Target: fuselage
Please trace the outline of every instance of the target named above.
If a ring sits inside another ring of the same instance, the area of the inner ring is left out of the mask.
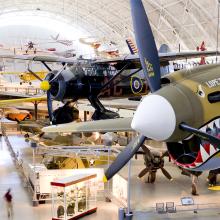
[[[197,136],[193,136],[189,138],[177,143],[175,142],[168,142],[167,145],[168,151],[170,156],[175,163],[179,166],[183,167],[184,169],[188,169],[197,171],[210,170],[216,169],[220,167],[220,146],[212,144],[208,141],[203,140]],[[199,130],[201,130],[219,138],[220,136],[219,119],[217,119],[206,125]]]
[[[220,117],[219,109],[220,107],[220,65],[206,65],[194,69],[182,70],[169,74],[165,80],[167,84],[156,92],[145,97],[138,107],[132,122],[132,127],[147,137],[155,140],[164,141],[167,143],[168,152],[175,163],[183,168],[198,171],[209,170],[215,169],[220,167],[220,146],[214,145],[200,137],[191,134],[180,129],[179,124],[185,123],[194,128],[203,130],[203,132],[209,132],[212,136],[220,137],[220,128],[215,124],[219,124],[219,121],[214,122],[215,126],[207,130],[207,125],[211,122]]]
[[[32,73],[26,72],[22,72],[24,73],[20,73],[19,76],[19,77],[22,81],[27,82],[35,80],[37,80],[36,77],[31,74]],[[46,71],[37,71],[39,72],[34,72],[42,79],[44,79],[47,73]]]
[[[133,128],[146,136],[155,140],[170,142],[177,142],[183,140],[190,134],[179,129],[179,124],[183,122],[195,128],[200,128],[216,118],[220,116],[219,110],[220,106],[220,97],[218,98],[220,91],[220,65],[204,65],[206,66],[201,66],[194,69],[182,70],[170,74],[166,77],[170,82],[156,92],[145,97],[138,107],[133,120],[132,125]]]
[[[26,119],[32,119],[32,114],[31,116],[30,112],[23,110],[19,110],[14,112],[13,111],[5,112],[5,117],[10,120],[20,122],[20,121],[24,121]]]
[[[101,98],[119,98],[126,97],[139,96],[146,95],[148,90],[146,85],[145,80],[141,79],[137,74],[133,76],[129,76],[133,70],[128,70],[124,72],[117,77],[106,88],[102,89],[105,84],[117,73],[117,70],[110,67],[110,65],[102,66],[93,66],[89,65],[87,66],[75,65],[68,69],[62,71],[58,78],[51,83],[50,91],[54,99],[63,101],[68,100],[74,100],[83,99],[87,98],[91,96],[97,96]],[[49,79],[54,76],[55,72],[47,76]]]

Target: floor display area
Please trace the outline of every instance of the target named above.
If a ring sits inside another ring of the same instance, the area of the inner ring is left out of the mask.
[[[35,1],[13,0],[0,1],[0,172],[0,195],[2,199],[0,214],[0,219],[64,220],[89,219],[105,220],[180,219],[219,219],[220,213],[220,111],[220,54],[219,50],[220,30],[220,1],[190,0],[111,0],[73,0],[41,0]]]

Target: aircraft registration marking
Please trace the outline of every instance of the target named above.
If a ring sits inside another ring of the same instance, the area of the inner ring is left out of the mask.
[[[146,67],[149,77],[154,77],[155,75],[153,68],[153,65],[145,58],[144,60]]]
[[[210,88],[211,88],[215,87],[220,86],[220,78],[218,78],[211,80],[204,83]]]

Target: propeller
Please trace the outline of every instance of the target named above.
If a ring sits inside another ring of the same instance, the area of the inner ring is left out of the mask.
[[[58,71],[53,71],[49,72],[43,81],[36,73],[34,73],[28,66],[28,71],[33,75],[39,80],[41,81],[40,86],[41,89],[47,93],[47,103],[49,118],[51,123],[54,124],[56,123],[54,119],[52,105],[53,98],[62,102],[65,91],[66,85],[64,80],[61,74],[64,69],[66,68],[67,64],[66,64]],[[51,83],[55,81],[57,82],[55,83]]]
[[[160,68],[160,64],[158,55],[158,51],[155,43],[153,34],[150,26],[149,21],[144,8],[143,4],[141,0],[130,0],[131,4],[131,9],[133,24],[135,35],[135,37],[139,53],[139,55],[142,67],[149,86],[152,93],[158,90],[161,86],[161,82],[160,77],[161,79]]]
[[[138,177],[141,178],[149,172],[149,169],[147,167],[145,168],[139,173]]]
[[[48,89],[47,94],[47,103],[49,118],[50,122],[54,121],[53,120],[53,112],[52,103],[52,99],[50,91]]]
[[[125,148],[118,156],[115,160],[109,167],[105,173],[103,180],[105,182],[112,178],[127,162],[131,159],[136,152],[143,144],[146,138],[145,136],[141,135],[139,135],[130,142]]]
[[[145,155],[144,156],[146,168],[145,168],[139,173],[138,177],[141,178],[149,172],[150,174],[148,175],[151,175],[152,172],[155,172],[155,179],[156,177],[156,171],[160,168],[165,177],[169,179],[170,180],[172,180],[172,178],[170,174],[166,170],[163,166],[164,166],[164,162],[163,157],[166,156],[167,156],[167,151],[165,152],[160,156],[159,157],[155,155],[144,145],[141,146],[141,147],[144,151]],[[150,181],[153,182],[155,181]]]
[[[160,168],[165,177],[167,177],[171,182],[173,180],[172,176],[167,172],[169,171],[166,171],[166,169],[162,167]]]
[[[66,70],[67,64],[67,63],[63,65],[61,69],[56,73],[58,74],[55,74],[53,78],[49,80],[49,84],[50,83],[56,80],[62,72],[65,68]]]
[[[156,92],[161,86],[160,76],[161,78],[160,69],[160,64],[157,50],[153,35],[143,4],[141,0],[130,0],[131,7],[131,11],[135,36],[142,67],[147,81],[151,92]],[[118,156],[114,162],[110,166],[105,173],[103,180],[106,181],[112,177],[129,161],[138,150],[145,141],[146,137],[140,134],[139,136],[132,140],[126,147]]]

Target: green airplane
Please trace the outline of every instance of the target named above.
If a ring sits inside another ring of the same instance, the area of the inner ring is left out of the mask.
[[[151,28],[141,0],[130,0],[135,35],[142,67],[151,92],[140,103],[135,113],[133,118],[122,118],[102,121],[78,123],[72,123],[44,128],[43,131],[47,132],[64,131],[72,132],[87,131],[109,131],[134,130],[141,133],[130,142],[106,171],[104,180],[108,180],[114,176],[133,156],[143,144],[146,139],[151,139],[166,142],[169,154],[177,165],[189,170],[200,171],[214,169],[220,167],[220,146],[218,118],[220,117],[219,109],[220,107],[220,65],[216,64],[201,66],[194,69],[182,70],[169,74],[161,79],[160,66],[158,53]]]

